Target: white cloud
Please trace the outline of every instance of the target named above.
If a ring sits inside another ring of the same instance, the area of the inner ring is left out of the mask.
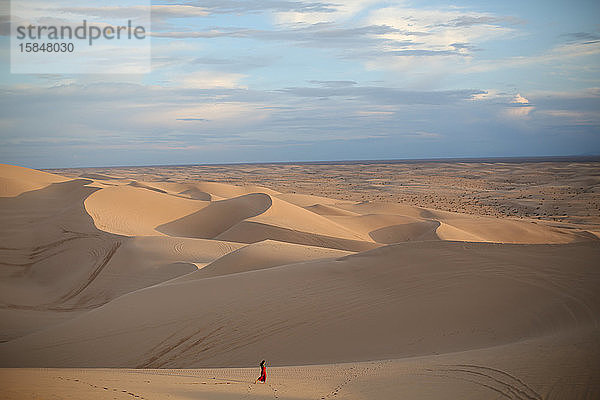
[[[212,89],[217,88],[247,88],[239,83],[240,81],[247,76],[243,74],[222,72],[206,70],[200,70],[193,73],[179,76],[177,78],[177,85],[187,88]]]
[[[357,111],[355,114],[359,116],[374,117],[383,118],[390,117],[396,114],[396,112],[394,111],[383,111],[377,110],[379,111]]]
[[[529,66],[536,66],[544,64],[553,64],[564,68],[567,61],[573,61],[579,58],[590,56],[596,56],[600,54],[600,43],[582,44],[584,43],[569,44],[559,45],[545,52],[536,55],[512,57],[502,59],[482,61],[469,66],[465,72],[469,73],[478,72],[489,72],[499,70],[519,68]],[[568,68],[581,68],[581,65],[572,65]]]
[[[501,94],[497,90],[493,89],[489,89],[481,93],[477,93],[472,96],[472,100],[479,101],[483,101],[495,99],[506,96]]]
[[[278,12],[273,15],[275,23],[285,25],[311,24],[326,23],[341,23],[350,19],[362,11],[373,5],[382,2],[379,0],[344,0],[344,1],[329,5],[333,9],[329,11],[300,12],[294,11]]]
[[[129,108],[129,115],[125,117],[128,123],[141,128],[158,128],[166,130],[173,129],[189,130],[195,127],[200,131],[207,128],[214,129],[224,126],[233,127],[247,125],[262,121],[270,114],[269,110],[265,110],[260,104],[237,102],[216,102],[197,105],[152,105]]]
[[[364,61],[367,70],[380,70],[407,73],[411,73],[412,83],[420,87],[427,86],[427,82],[436,81],[450,74],[463,72],[471,63],[479,46],[487,41],[514,36],[516,32],[510,25],[514,22],[511,18],[498,17],[488,13],[471,12],[455,8],[439,9],[418,9],[397,5],[376,9],[369,12],[363,23],[370,25],[391,27],[390,31],[376,36],[379,40],[375,53]]]
[[[151,5],[152,15],[153,18],[159,17],[164,18],[174,18],[197,17],[203,17],[211,14],[206,10],[201,7],[186,5]]]
[[[515,104],[528,104],[530,103],[528,99],[524,97],[519,93],[513,98],[512,103]]]
[[[368,24],[391,26],[399,31],[382,35],[382,37],[399,43],[399,45],[390,45],[396,49],[402,48],[402,43],[407,42],[418,43],[423,50],[456,50],[463,53],[467,52],[465,48],[457,49],[456,44],[470,44],[492,39],[512,33],[513,29],[502,25],[503,19],[486,13],[479,13],[450,9],[445,10],[431,9],[419,9],[393,6],[372,10],[366,20]]]
[[[41,14],[42,10],[47,16],[50,13],[59,13],[64,15],[81,16],[91,16],[109,18],[129,18],[138,14],[152,11],[152,18],[172,18],[203,17],[209,15],[208,11],[201,7],[186,5],[158,5],[146,6],[140,5],[126,6],[82,7],[75,7],[61,8],[50,6],[46,4],[37,9]]]

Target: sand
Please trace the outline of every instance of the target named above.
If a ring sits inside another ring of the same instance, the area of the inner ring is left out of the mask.
[[[232,185],[227,174],[236,166],[220,167],[222,182],[208,182],[214,176],[199,177],[196,167],[76,170],[56,174],[0,164],[0,321],[0,387],[4,399],[44,398],[247,399],[279,398],[302,399],[442,398],[591,399],[600,397],[600,268],[600,243],[596,215],[583,216],[581,206],[562,221],[524,217],[503,217],[451,211],[443,201],[438,208],[402,202],[356,200],[364,188],[336,197],[313,191],[295,193],[304,187],[301,178],[295,191],[279,178],[268,182],[265,166],[238,166],[248,185]],[[586,198],[598,203],[598,185],[589,166],[556,161],[554,169],[570,176],[588,175]],[[534,164],[488,164],[489,171],[522,169],[532,180]],[[268,385],[253,385],[261,358],[269,361]],[[352,165],[332,166],[328,173],[311,178],[324,184],[331,175],[352,169]],[[438,167],[441,176],[451,179],[444,171],[465,171],[465,165],[448,163]],[[376,166],[384,172],[409,167],[392,164]],[[431,197],[445,192],[432,184]],[[541,182],[547,165],[539,164]],[[365,165],[353,166],[363,175]]]
[[[123,178],[184,183],[202,181],[211,181],[245,186],[252,185],[264,186],[279,192],[301,194],[303,199],[315,196],[328,199],[315,201],[311,204],[332,204],[332,199],[356,202],[364,201],[400,203],[422,207],[478,215],[531,218],[544,222],[561,222],[598,228],[600,224],[600,200],[598,196],[600,179],[600,160],[596,157],[569,158],[496,159],[459,161],[404,161],[390,162],[372,161],[307,163],[219,165],[198,166],[97,168],[46,171],[72,177],[95,173],[113,174]]]

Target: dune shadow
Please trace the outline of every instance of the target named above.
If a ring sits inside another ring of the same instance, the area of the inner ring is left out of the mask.
[[[411,241],[440,240],[440,239],[436,233],[437,228],[441,225],[439,221],[426,220],[424,221],[402,224],[388,226],[369,232],[369,235],[375,242],[383,244],[390,244]]]
[[[267,211],[272,206],[272,200],[269,195],[262,193],[253,193],[229,199],[214,202],[199,211],[159,226],[154,229],[160,232],[171,236],[195,238],[211,239],[226,231],[243,220],[257,216]]]

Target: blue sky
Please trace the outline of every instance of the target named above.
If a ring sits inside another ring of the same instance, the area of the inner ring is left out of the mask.
[[[354,0],[338,2],[279,0],[208,0],[152,3],[152,73],[143,75],[102,74],[98,75],[26,75],[10,73],[7,30],[8,12],[4,3],[0,23],[1,62],[0,79],[0,162],[39,168],[86,166],[137,165],[323,160],[600,154],[600,3],[593,1],[452,1],[392,1]],[[87,2],[88,7],[102,7],[102,2]]]

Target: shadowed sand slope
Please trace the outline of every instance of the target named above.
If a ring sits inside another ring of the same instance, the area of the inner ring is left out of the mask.
[[[311,233],[250,221],[242,221],[216,237],[216,239],[243,243],[255,243],[266,240],[271,240],[304,245],[357,252],[371,249],[380,246],[370,241],[346,239],[333,236],[320,235],[315,233]]]
[[[351,252],[332,249],[281,242],[269,240],[263,241],[245,246],[220,258],[194,273],[179,278],[172,282],[181,282],[185,280],[191,280],[262,269],[283,265],[318,259],[338,258],[347,255],[351,254]]]
[[[600,246],[595,243],[564,245],[504,245],[449,242],[422,242],[393,245],[331,261],[318,261],[148,288],[116,299],[96,310],[54,327],[4,344],[0,349],[2,366],[202,367],[223,365],[250,366],[261,355],[275,364],[287,365],[357,360],[394,358],[454,352],[500,345],[577,330],[592,331],[597,330],[600,311],[600,272],[597,267]]]
[[[270,208],[272,204],[271,197],[266,194],[258,193],[253,193],[225,200],[217,201],[213,202],[205,208],[195,213],[179,219],[157,227],[158,231],[174,236],[201,238],[211,239],[238,223],[244,220],[263,213]]]
[[[85,213],[82,200],[98,189],[86,187],[90,180],[74,180],[60,183],[56,183],[42,189],[26,192],[15,198],[0,198],[0,218],[2,225],[1,233],[3,246],[1,250],[2,276],[0,295],[2,302],[32,306],[43,304],[49,305],[61,303],[79,291],[80,282],[96,270],[101,269],[122,243],[120,238],[98,230],[94,227],[92,219]]]

